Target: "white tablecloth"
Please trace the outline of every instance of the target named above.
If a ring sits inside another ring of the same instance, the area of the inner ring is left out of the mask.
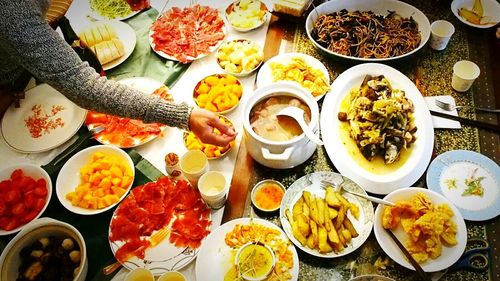
[[[186,102],[190,105],[195,106],[192,96],[193,89],[198,81],[208,75],[223,72],[217,64],[214,53],[192,63],[188,69],[171,89],[176,102]],[[245,102],[253,92],[255,73],[250,76],[239,78],[243,85],[244,91],[240,105],[233,111],[226,116],[233,121],[238,135],[236,145],[224,158],[216,160],[210,160],[210,170],[220,171],[225,175],[227,182],[231,182],[233,172],[243,131],[242,124],[242,112]],[[175,152],[181,155],[187,151],[182,142],[182,131],[176,128],[166,128],[164,136],[137,148],[139,153],[165,174],[164,157],[168,152]],[[42,165],[49,162],[76,139],[75,137],[56,149],[42,153],[30,154],[18,153],[9,148],[4,140],[0,137],[0,154],[2,158],[9,161],[0,160],[0,168],[17,163],[31,163]],[[89,23],[87,16],[91,13],[87,1],[74,1],[66,15],[75,29],[79,29]],[[251,32],[243,33],[233,30],[227,23],[226,27],[228,32],[227,40],[243,38],[252,40],[264,48],[265,39],[269,21],[269,17],[265,25]],[[167,8],[173,6],[184,7],[190,2],[186,0],[174,0],[166,1],[152,0],[150,4],[160,12],[168,2]],[[230,0],[212,1],[206,0],[202,1],[198,0],[198,4],[207,5],[219,9],[223,16],[225,8],[232,2]],[[195,261],[181,271],[187,276],[188,280],[196,280],[195,271]],[[220,225],[224,208],[211,212],[214,226]],[[128,270],[122,269],[113,280],[122,280]],[[265,1],[268,8],[272,9],[272,2]]]

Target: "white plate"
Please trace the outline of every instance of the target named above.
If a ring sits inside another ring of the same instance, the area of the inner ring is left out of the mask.
[[[443,195],[456,205],[465,219],[475,221],[484,221],[495,217],[500,214],[500,168],[494,161],[483,155],[472,151],[462,150],[455,150],[442,153],[432,161],[427,171],[426,179],[428,188],[437,192]],[[486,177],[480,182],[485,191],[483,196],[461,196],[466,187],[464,180],[470,176],[474,169],[478,169],[474,172],[474,177]],[[456,189],[450,188],[445,181],[451,179],[456,179]]]
[[[340,0],[331,0],[320,5],[310,12],[306,20],[305,28],[308,37],[315,47],[332,56],[358,61],[373,62],[385,61],[403,58],[412,55],[423,47],[429,39],[430,33],[430,23],[426,16],[418,9],[406,3],[394,0],[352,0],[348,1]],[[399,56],[387,58],[364,58],[342,55],[329,50],[317,43],[312,37],[311,32],[314,24],[319,16],[342,10],[342,9],[346,9],[349,11],[371,11],[379,15],[387,15],[389,11],[393,11],[403,17],[407,18],[412,17],[417,22],[421,37],[420,45],[415,49],[405,54]]]
[[[271,62],[275,63],[286,64],[291,62],[292,58],[297,57],[301,58],[312,68],[321,70],[325,76],[327,80],[327,84],[330,84],[330,80],[329,73],[327,69],[323,63],[317,59],[309,55],[301,53],[285,53],[273,57],[268,60],[263,64],[258,73],[256,82],[257,88],[263,87],[264,86],[276,82],[273,80],[272,71],[270,65]],[[318,102],[326,93],[315,97]],[[297,83],[302,87],[301,83],[295,82]]]
[[[371,232],[374,220],[374,214],[372,202],[347,193],[342,193],[349,201],[357,205],[360,211],[359,220],[355,219],[349,211],[346,216],[349,218],[359,235],[350,242],[343,250],[338,253],[333,252],[327,253],[321,253],[317,250],[303,246],[293,235],[291,226],[285,214],[286,208],[292,211],[293,207],[302,195],[303,191],[309,191],[314,195],[325,198],[325,191],[320,185],[321,180],[325,180],[330,182],[339,184],[342,183],[342,187],[347,190],[359,193],[367,194],[362,188],[349,179],[339,174],[331,172],[318,172],[306,175],[295,181],[286,191],[280,207],[280,220],[283,228],[288,237],[297,247],[305,252],[318,257],[327,258],[334,258],[346,255],[358,249],[366,240],[369,236]]]
[[[92,24],[102,23],[106,23],[112,26],[116,31],[117,35],[119,39],[123,44],[124,48],[124,55],[117,59],[107,63],[102,66],[105,71],[114,68],[122,63],[131,55],[135,48],[136,44],[136,34],[132,27],[125,23],[117,20],[111,21],[99,21]]]
[[[144,259],[134,256],[133,256],[121,264],[129,270],[133,270],[137,268],[147,268],[156,276],[157,276],[169,271],[178,271],[190,264],[197,256],[200,250],[206,243],[209,236],[206,236],[201,242],[201,246],[195,249],[188,247],[177,247],[169,241],[169,235],[154,247],[148,247],[145,251],[145,255]],[[123,241],[113,241],[109,240],[109,235],[111,232],[111,222],[110,223],[108,234],[108,238],[110,247],[114,256],[119,248],[125,244]],[[208,218],[211,222],[210,229],[211,234],[221,223],[213,220],[214,212],[211,211]],[[114,211],[111,221],[112,221],[116,216],[116,211],[120,206]],[[169,225],[171,225],[174,220],[172,219]],[[137,189],[142,187],[133,187]],[[154,231],[153,235],[158,232]]]
[[[96,19],[101,20],[125,20],[134,16],[140,12],[142,11],[138,10],[140,11],[133,11],[130,13],[124,16],[119,16],[114,18],[110,18],[102,16],[99,12],[93,10],[90,6],[90,1],[87,1],[87,2],[89,6],[90,14],[89,16]],[[125,0],[122,1],[126,2]]]
[[[225,244],[225,237],[228,232],[232,231],[237,224],[245,225],[250,223],[251,219],[249,218],[240,218],[238,219],[232,220],[220,226],[207,237],[198,254],[196,265],[196,279],[199,280],[212,280],[211,281],[224,280],[224,276],[230,268],[234,259],[233,252],[230,247]],[[298,280],[299,265],[298,255],[292,244],[290,244],[289,249],[293,255],[293,267],[291,270],[292,277],[291,281],[295,281]],[[288,241],[288,239],[281,229],[273,223],[262,219],[254,218],[252,223],[260,224],[280,231],[284,241]]]
[[[462,22],[470,26],[478,28],[489,28],[495,26],[500,20],[500,4],[495,0],[480,0],[483,6],[484,12],[484,22],[488,22],[488,24],[480,25],[474,24],[468,21],[458,14],[458,10],[461,8],[465,8],[471,10],[473,6],[474,0],[454,0],[451,4],[451,9],[454,15]]]
[[[62,94],[47,84],[42,84],[25,92],[25,98],[20,100],[21,108],[15,108],[13,103],[7,110],[2,120],[1,126],[2,136],[7,144],[14,150],[24,153],[36,153],[50,150],[64,143],[77,133],[84,121],[87,111],[79,107],[68,99]],[[53,106],[63,105],[64,109],[49,119],[54,120],[60,117],[64,123],[63,127],[58,127],[43,134],[37,138],[32,137],[25,123],[25,119],[33,115],[32,107],[36,105],[40,105],[42,110],[46,114],[50,114]]]
[[[384,197],[385,200],[395,202],[401,200],[409,200],[414,195],[419,192],[423,192],[430,199],[433,204],[441,204],[445,203],[450,207],[454,214],[452,220],[457,224],[457,245],[450,247],[443,246],[441,256],[435,259],[430,258],[425,262],[420,264],[423,270],[427,272],[434,272],[448,268],[456,262],[464,252],[467,241],[467,230],[464,220],[456,207],[449,201],[441,195],[436,192],[423,188],[406,188],[397,190]],[[385,206],[379,205],[375,212],[375,218],[374,231],[377,241],[388,256],[399,264],[409,269],[414,270],[414,268],[410,263],[396,244],[382,226],[382,217]],[[407,235],[400,224],[393,232],[400,242],[404,244],[407,238]]]
[[[117,81],[120,83],[129,86],[138,90],[146,94],[151,94],[157,89],[165,85],[158,81],[151,78],[145,77],[132,77]],[[149,137],[142,140],[138,139],[134,139],[135,143],[131,146],[125,148],[130,148],[138,146],[146,143],[158,137],[160,134],[156,135],[152,134]],[[107,140],[101,135],[94,138],[102,144],[116,145],[114,146],[120,147],[119,144],[112,143]],[[102,124],[99,123],[89,123],[91,124],[86,123],[89,130],[90,130]],[[167,126],[162,124],[161,128],[162,132]]]
[[[56,193],[60,202],[65,208],[74,213],[82,215],[95,215],[107,211],[115,206],[126,197],[132,186],[135,175],[135,171],[134,164],[129,155],[122,150],[113,146],[105,145],[97,145],[86,148],[80,151],[67,160],[61,169],[57,177],[56,184]],[[120,198],[118,202],[107,207],[99,209],[88,209],[73,205],[65,196],[70,192],[75,191],[76,187],[81,183],[80,174],[80,169],[89,163],[94,153],[102,151],[106,155],[111,155],[115,157],[118,157],[128,164],[128,166],[132,173],[133,178],[131,184],[125,189],[127,190]]]
[[[224,41],[227,36],[227,32],[225,23],[223,20],[224,24],[222,27],[222,30],[224,34],[224,37],[214,45],[210,47],[209,48],[208,52],[201,54],[200,54],[196,57],[187,56],[187,60],[193,61],[204,57],[217,50],[221,45]],[[166,59],[168,59],[173,61],[177,61],[179,60],[175,57],[171,56],[162,51],[156,50],[156,45],[153,41],[152,35],[153,37],[154,32],[150,29],[148,38],[150,46],[151,46],[152,50],[160,56]],[[220,15],[218,16],[222,19]]]
[[[327,154],[339,172],[354,181],[369,192],[379,194],[386,194],[399,188],[410,186],[417,181],[425,171],[430,161],[434,142],[434,131],[431,116],[424,99],[419,91],[412,81],[396,69],[383,64],[365,63],[353,67],[340,74],[332,85],[330,93],[326,95],[321,112],[320,122],[322,137]],[[362,153],[357,150],[349,152],[339,136],[340,130],[340,122],[337,116],[342,99],[354,88],[361,85],[365,75],[384,75],[389,81],[393,88],[405,91],[407,98],[413,102],[415,110],[414,116],[417,129],[416,136],[417,140],[412,145],[411,155],[401,166],[393,171],[385,174],[376,174],[361,167],[352,157],[349,153]]]

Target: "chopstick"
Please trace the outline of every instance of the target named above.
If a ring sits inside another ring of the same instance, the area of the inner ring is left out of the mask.
[[[397,245],[407,258],[413,266],[422,280],[428,281],[432,281],[431,280],[423,270],[422,268],[398,239],[391,230],[387,229],[385,229],[389,235]]]
[[[476,127],[494,131],[496,132],[500,132],[500,126],[488,123],[470,119],[465,118],[448,114],[443,113],[431,110],[429,111],[432,115],[452,120],[458,121],[464,124],[474,126]]]

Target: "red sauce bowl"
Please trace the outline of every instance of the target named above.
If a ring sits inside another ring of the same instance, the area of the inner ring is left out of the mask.
[[[254,186],[251,193],[251,199],[254,206],[259,210],[266,212],[273,212],[279,210],[281,203],[283,197],[286,190],[284,186],[279,182],[275,180],[268,179],[261,181]]]

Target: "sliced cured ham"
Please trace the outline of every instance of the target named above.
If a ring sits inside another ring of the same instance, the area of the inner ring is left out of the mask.
[[[221,42],[225,38],[224,27],[224,22],[220,16],[218,10],[209,7],[196,5],[182,9],[174,7],[167,11],[152,24],[151,29],[151,35],[154,50],[165,54],[176,59],[182,63],[187,63],[197,58],[207,54],[214,50],[217,44]]]
[[[123,245],[116,251],[115,256],[119,261],[124,262],[132,256],[144,258],[145,250],[150,246],[149,237],[160,229],[167,228],[171,231],[168,241],[178,247],[190,247],[194,249],[199,247],[202,241],[210,232],[211,221],[210,210],[201,198],[200,192],[184,180],[176,180],[166,177],[162,177],[155,182],[151,182],[133,189],[129,195],[123,200],[115,212],[110,225],[109,241],[114,242],[119,242]]]

